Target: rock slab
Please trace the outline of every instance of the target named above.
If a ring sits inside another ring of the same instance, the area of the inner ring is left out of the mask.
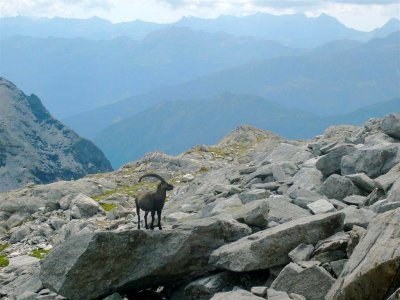
[[[212,270],[212,266],[208,265],[209,256],[212,251],[224,244],[238,239],[252,232],[248,227],[233,220],[222,220],[214,218],[209,218],[187,223],[173,230],[157,231],[129,230],[119,232],[111,231],[103,231],[78,235],[70,238],[55,250],[42,261],[40,277],[44,286],[70,299],[92,299],[108,295],[113,292],[144,289],[152,286],[156,287],[165,284],[177,283],[181,281],[200,276]]]
[[[341,213],[331,213],[302,218],[262,231],[258,232],[232,243],[223,246],[213,252],[210,258],[210,263],[218,268],[237,272],[241,272],[265,269],[286,264],[290,262],[288,253],[302,243],[311,244],[315,245],[319,241],[332,235],[343,228],[344,215]]]
[[[396,209],[382,214],[374,218],[370,224],[366,234],[355,248],[341,275],[327,295],[326,300],[335,300],[378,299],[382,299],[386,296],[388,296],[400,287],[400,282],[399,278],[400,270],[400,209]]]

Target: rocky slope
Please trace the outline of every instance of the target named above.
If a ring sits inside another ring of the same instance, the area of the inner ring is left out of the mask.
[[[34,95],[27,96],[12,83],[0,77],[0,191],[5,191],[23,186],[29,183],[48,183],[60,180],[67,180],[76,179],[88,174],[108,171],[112,170],[110,163],[96,146],[88,140],[80,138],[77,134],[52,117],[48,111],[44,108],[39,98]]]
[[[175,158],[161,153],[151,153],[115,172],[87,176],[80,180],[35,186],[0,194],[0,265],[0,294],[6,299],[219,299],[327,299],[399,299],[400,288],[400,113],[394,113],[382,119],[370,119],[363,127],[337,126],[328,128],[324,134],[308,141],[290,141],[268,132],[247,126],[238,127],[215,146],[199,145]],[[154,189],[155,181],[137,182],[140,175],[156,171],[176,187],[169,192],[162,219],[164,230],[138,230],[133,199],[139,190]]]

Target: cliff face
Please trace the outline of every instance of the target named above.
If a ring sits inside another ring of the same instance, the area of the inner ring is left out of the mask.
[[[29,183],[48,183],[60,180],[67,180],[76,179],[91,173],[111,171],[112,167],[101,151],[91,142],[78,136],[75,132],[65,126],[60,122],[52,117],[43,105],[38,97],[34,95],[27,96],[12,83],[0,77],[0,191],[5,191],[23,186]]]

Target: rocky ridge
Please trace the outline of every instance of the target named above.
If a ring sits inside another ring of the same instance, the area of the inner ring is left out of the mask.
[[[78,136],[75,132],[65,126],[60,122],[52,117],[43,105],[38,97],[34,95],[27,96],[12,83],[0,77],[0,191],[6,191],[24,186],[28,184],[47,183],[63,180],[77,179],[91,173],[106,172],[113,170],[110,164],[101,151],[91,142]]]
[[[113,173],[90,175],[80,180],[33,186],[0,194],[0,294],[6,299],[305,299],[397,299],[400,292],[400,141],[398,137],[400,114],[394,113],[382,119],[370,119],[363,127],[337,126],[328,128],[324,134],[309,141],[290,141],[265,131],[246,126],[239,127],[214,146],[200,145],[176,157],[153,152]],[[156,171],[176,187],[169,195],[163,213],[163,231],[137,230],[133,199],[139,190],[154,188],[156,181],[137,182],[140,175]]]

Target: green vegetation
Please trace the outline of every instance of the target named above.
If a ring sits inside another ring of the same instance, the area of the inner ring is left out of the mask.
[[[209,172],[209,168],[208,168],[204,166],[202,166],[198,171],[198,173],[205,173]]]
[[[108,211],[107,212],[112,210],[116,208],[117,206],[116,204],[102,203],[100,204],[104,211]]]
[[[10,244],[9,243],[5,243],[5,244],[0,245],[0,253],[10,246]]]
[[[29,255],[33,257],[37,257],[35,258],[41,259],[45,257],[51,250],[39,249],[35,250],[33,250]]]
[[[4,254],[0,254],[0,267],[5,267],[9,265],[9,260],[8,260],[6,255]]]

